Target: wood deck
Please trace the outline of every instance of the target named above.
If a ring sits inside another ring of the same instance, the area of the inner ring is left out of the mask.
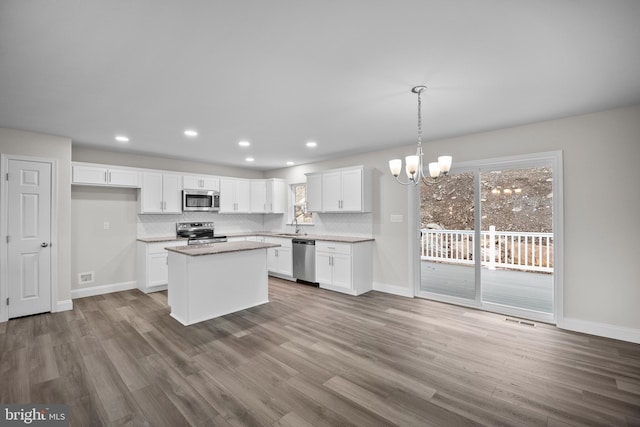
[[[547,313],[553,313],[553,274],[500,269],[492,270],[482,268],[482,301],[489,302],[519,308]],[[421,261],[421,290],[468,299],[475,300],[475,272],[473,266]]]
[[[0,403],[69,403],[72,426],[320,426],[495,426],[640,425],[640,345],[569,332],[544,324],[531,327],[505,322],[504,317],[468,308],[374,292],[355,297],[271,278],[269,282],[270,303],[185,328],[169,316],[166,292],[147,294],[134,290],[74,300],[74,311],[32,316],[0,323]]]

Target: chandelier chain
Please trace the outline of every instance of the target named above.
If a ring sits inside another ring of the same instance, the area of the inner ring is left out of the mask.
[[[418,146],[421,146],[422,140],[422,130],[421,109],[421,92],[423,91],[419,91],[417,95],[418,95],[418,142]]]

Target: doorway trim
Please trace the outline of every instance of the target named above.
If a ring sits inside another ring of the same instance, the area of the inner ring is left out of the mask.
[[[455,163],[450,173],[467,172],[473,172],[477,175],[483,169],[502,166],[517,167],[539,166],[541,162],[548,162],[553,169],[552,192],[553,220],[554,251],[553,255],[554,265],[554,311],[551,319],[542,317],[535,320],[552,323],[559,327],[563,327],[563,279],[564,275],[563,260],[564,213],[563,208],[563,163],[562,150],[477,160]],[[409,212],[413,214],[409,216],[410,228],[409,234],[411,261],[411,276],[414,281],[414,295],[416,296],[453,304],[509,315],[518,316],[518,310],[513,310],[496,304],[482,303],[480,293],[478,289],[480,277],[480,268],[476,265],[476,300],[472,301],[421,291],[420,262],[420,255],[418,241],[419,237],[413,238],[416,232],[419,236],[419,227],[420,191],[416,191],[409,198]],[[480,206],[480,193],[476,190],[474,205]],[[480,220],[477,214],[475,228],[478,229]],[[474,238],[475,244],[479,246],[479,240]]]
[[[49,163],[51,167],[51,256],[51,312],[57,311],[58,289],[58,187],[58,163],[56,159],[40,157],[9,154],[0,154],[0,177],[2,182],[0,186],[0,297],[0,322],[6,322],[8,318],[8,307],[6,303],[9,289],[8,278],[8,246],[6,237],[8,233],[8,183],[7,176],[10,160],[16,160]]]

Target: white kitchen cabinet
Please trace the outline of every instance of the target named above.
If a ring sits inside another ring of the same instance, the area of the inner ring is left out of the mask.
[[[109,186],[118,187],[129,187],[136,188],[140,186],[139,177],[139,172],[134,169],[119,168],[106,165],[99,165],[76,163],[74,162],[72,168],[72,184],[77,185]]]
[[[308,212],[322,212],[322,174],[308,174],[306,177],[307,180],[306,185],[306,207]]]
[[[220,178],[220,213],[250,213],[251,202],[250,191],[250,180],[246,179],[226,178]]]
[[[158,291],[167,289],[168,277],[168,253],[165,248],[186,245],[186,241],[170,241],[149,243],[137,241],[137,288],[146,293]]]
[[[251,197],[250,208],[252,213],[285,213],[287,201],[286,198],[286,183],[280,179],[267,179],[265,180],[251,180]]]
[[[307,210],[317,212],[340,212],[344,213],[361,212],[372,212],[372,191],[371,172],[361,166],[351,167],[321,172],[307,175]]]
[[[250,187],[250,211],[253,213],[264,213],[268,212],[267,201],[267,184],[266,180],[251,180]]]
[[[286,276],[287,278],[291,278],[293,274],[292,247],[292,240],[289,238],[265,237],[265,243],[273,243],[281,245],[280,247],[270,248],[267,251],[268,256],[267,263],[269,273],[281,276]]]
[[[177,174],[158,172],[142,172],[142,183],[140,191],[139,204],[139,213],[143,214],[160,213],[173,213],[177,214],[182,212],[182,199],[181,195],[182,187],[182,176]]]
[[[325,241],[316,241],[316,280],[321,288],[327,289],[354,295],[359,295],[373,289],[372,258],[372,241],[353,243],[349,243]]]
[[[220,191],[220,177],[209,176],[183,175],[183,188],[186,189],[204,190],[213,191]]]

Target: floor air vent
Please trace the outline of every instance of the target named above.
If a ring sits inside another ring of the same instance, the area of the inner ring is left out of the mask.
[[[535,323],[534,323],[530,321],[523,320],[511,318],[505,318],[505,321],[511,323],[520,324],[525,326],[534,327],[535,327]]]

